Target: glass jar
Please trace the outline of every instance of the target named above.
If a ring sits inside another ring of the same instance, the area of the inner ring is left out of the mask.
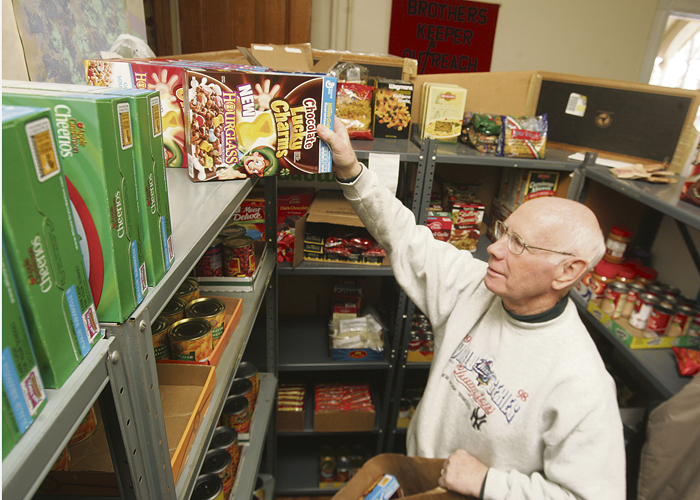
[[[635,268],[622,264],[616,266],[617,271],[617,275],[615,280],[622,283],[628,284],[636,280],[637,275],[637,271]]]
[[[657,279],[658,273],[654,268],[644,266],[637,269],[637,282],[644,284],[648,284],[653,283]]]
[[[608,283],[614,281],[617,274],[615,266],[605,261],[600,261],[595,267],[592,273],[590,273],[590,281],[588,282],[588,286],[591,292],[590,300],[595,300],[602,299],[606,286],[607,288]]]
[[[633,230],[623,226],[616,225],[612,227],[606,241],[606,247],[605,254],[603,258],[608,262],[615,264],[623,263],[628,244],[632,240]]]

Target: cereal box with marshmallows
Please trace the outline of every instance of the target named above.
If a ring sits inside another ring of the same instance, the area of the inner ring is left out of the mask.
[[[189,176],[194,182],[293,174],[310,174],[332,172],[332,157],[329,147],[316,135],[316,124],[321,123],[332,128],[335,111],[336,79],[325,74],[210,70],[187,70],[185,78],[185,135]]]

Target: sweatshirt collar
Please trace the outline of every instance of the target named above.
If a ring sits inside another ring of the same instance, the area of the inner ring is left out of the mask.
[[[531,315],[518,315],[508,311],[503,305],[503,308],[509,316],[518,321],[528,323],[542,323],[556,318],[562,314],[566,308],[568,301],[569,293],[565,297],[560,300],[550,309],[542,312]]]

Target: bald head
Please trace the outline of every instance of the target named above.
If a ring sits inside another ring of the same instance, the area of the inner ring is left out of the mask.
[[[528,220],[528,224],[537,241],[536,245],[571,253],[585,260],[590,270],[597,264],[604,254],[605,250],[604,238],[596,216],[588,207],[575,201],[556,197],[544,197],[531,200],[518,207],[515,213]]]

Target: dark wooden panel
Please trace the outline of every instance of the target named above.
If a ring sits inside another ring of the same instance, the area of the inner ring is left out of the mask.
[[[292,44],[299,43],[310,43],[311,19],[311,0],[288,0],[288,39],[288,43]]]
[[[231,13],[233,0],[206,0],[206,8],[202,14],[203,28],[202,38],[205,50],[209,51],[226,50],[234,48],[233,41],[233,32],[232,17]]]
[[[276,44],[286,44],[288,39],[286,31],[287,23],[287,0],[266,0],[260,3],[261,10],[257,13],[259,14],[257,21],[261,22],[258,33],[258,39],[253,41],[258,42]]]
[[[180,0],[179,5],[180,28],[182,53],[199,52],[208,50],[204,42],[204,31],[203,17],[206,10],[206,0]]]
[[[235,46],[248,47],[252,43],[261,41],[256,39],[256,12],[258,9],[255,3],[263,3],[253,0],[234,0],[232,7],[232,17],[233,41]]]

